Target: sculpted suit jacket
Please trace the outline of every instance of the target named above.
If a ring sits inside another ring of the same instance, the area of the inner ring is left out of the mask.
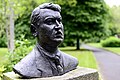
[[[58,71],[54,63],[45,55],[44,56],[44,52],[46,55],[46,53],[42,48],[38,48],[37,45],[29,54],[18,63],[14,66],[13,71],[14,69],[14,72],[18,74],[24,78],[29,78],[44,77],[56,76],[58,75],[57,71]],[[78,64],[78,60],[75,58],[69,55],[64,53],[59,50],[58,51],[56,55],[58,55],[60,59],[60,64],[62,67],[62,72],[59,74],[61,75],[72,70],[76,68]]]

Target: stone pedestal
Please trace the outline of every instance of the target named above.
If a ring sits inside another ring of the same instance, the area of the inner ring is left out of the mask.
[[[78,68],[67,73],[61,76],[57,76],[45,78],[41,78],[27,79],[22,79],[18,78],[21,77],[13,72],[4,73],[4,75],[3,79],[6,80],[99,80],[99,76],[97,70],[92,69],[88,68],[78,67]]]

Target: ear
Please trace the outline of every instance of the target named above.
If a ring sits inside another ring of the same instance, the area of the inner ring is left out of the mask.
[[[37,35],[37,30],[36,26],[33,25],[35,24],[31,24],[31,25],[30,29],[33,36],[36,37]]]

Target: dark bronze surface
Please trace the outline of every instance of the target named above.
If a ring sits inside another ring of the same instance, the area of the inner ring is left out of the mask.
[[[33,10],[31,17],[31,31],[34,37],[35,36],[37,39],[37,43],[34,49],[24,58],[18,63],[13,67],[14,72],[20,75],[24,78],[29,78],[44,77],[48,77],[61,75],[66,73],[76,68],[78,64],[78,63],[77,59],[63,52],[62,52],[58,49],[58,45],[63,41],[64,37],[64,30],[62,22],[62,18],[60,14],[61,8],[58,4],[48,3],[44,3]]]

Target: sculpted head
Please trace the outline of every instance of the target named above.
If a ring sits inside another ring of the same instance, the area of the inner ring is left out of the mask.
[[[51,43],[59,45],[63,40],[64,38],[64,33],[62,21],[62,18],[60,14],[61,10],[61,7],[59,5],[51,3],[45,3],[41,5],[34,9],[31,16],[31,31],[33,35],[33,36],[37,37],[38,41],[41,45],[41,43],[49,44]]]

